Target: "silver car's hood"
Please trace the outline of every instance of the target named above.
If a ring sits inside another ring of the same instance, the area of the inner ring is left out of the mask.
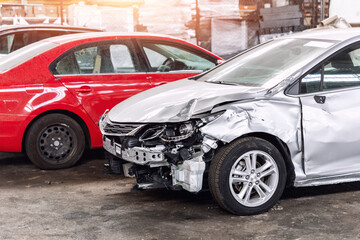
[[[189,120],[193,115],[210,111],[216,104],[246,99],[250,99],[259,96],[263,96],[266,91],[262,88],[247,87],[201,82],[187,79],[177,81],[153,88],[138,94],[122,102],[114,107],[108,114],[109,120],[113,122],[132,123],[136,122],[139,123],[179,122]]]

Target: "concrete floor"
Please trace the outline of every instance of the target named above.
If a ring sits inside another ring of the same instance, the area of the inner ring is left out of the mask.
[[[360,239],[360,182],[311,188],[287,189],[279,204],[267,213],[255,216],[245,217],[234,216],[222,210],[212,199],[208,192],[196,195],[185,192],[173,192],[165,190],[151,190],[134,193],[129,193],[135,180],[102,174],[103,159],[101,150],[91,151],[75,168],[53,171],[45,171],[37,169],[21,154],[0,153],[0,239],[82,239],[86,240],[99,239],[134,239],[138,240],[173,239],[317,239]]]

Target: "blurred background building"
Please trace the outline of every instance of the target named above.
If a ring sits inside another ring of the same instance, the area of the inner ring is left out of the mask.
[[[109,31],[121,31],[125,32],[142,31],[170,35],[191,41],[226,58],[274,37],[299,31],[316,26],[323,19],[329,16],[329,12],[333,15],[338,14],[337,10],[331,11],[331,4],[341,9],[341,1],[360,1],[358,0],[160,0],[87,0],[83,1],[73,0],[14,0],[6,1],[0,0],[1,12],[0,25],[15,24],[30,24],[39,23],[62,24],[99,28]],[[354,14],[360,16],[360,10],[353,9]],[[355,22],[359,19],[355,17]]]

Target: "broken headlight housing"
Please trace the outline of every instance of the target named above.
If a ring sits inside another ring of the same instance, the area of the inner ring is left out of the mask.
[[[179,126],[179,132],[181,135],[185,135],[193,132],[194,131],[194,127],[192,122],[186,122],[188,123],[184,123]]]
[[[212,113],[206,116],[201,118],[201,121],[205,124],[209,123],[217,119],[225,113],[225,110],[221,111],[215,113]]]
[[[175,124],[169,124],[162,135],[161,135],[160,139],[166,142],[176,142],[184,140],[192,136],[195,131],[194,122],[190,121],[188,122],[186,122],[179,125]]]

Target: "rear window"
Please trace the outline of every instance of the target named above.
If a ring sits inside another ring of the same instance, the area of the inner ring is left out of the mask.
[[[41,41],[26,46],[5,56],[0,59],[0,72],[8,71],[8,70],[17,66],[25,62],[46,51],[58,45],[58,44],[50,42],[45,41]]]

